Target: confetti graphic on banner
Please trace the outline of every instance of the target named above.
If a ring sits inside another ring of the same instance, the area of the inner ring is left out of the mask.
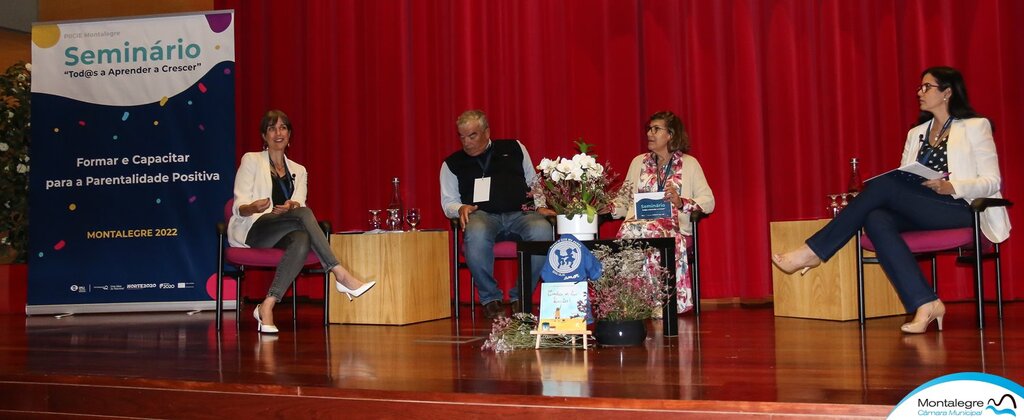
[[[58,251],[63,249],[65,247],[66,243],[64,240],[59,240],[53,247],[53,249]]]

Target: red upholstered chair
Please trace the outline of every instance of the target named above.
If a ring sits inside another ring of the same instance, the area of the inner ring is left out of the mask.
[[[462,236],[461,234],[462,230],[458,217],[449,219],[453,235],[452,250],[451,254],[452,258],[452,270],[454,274],[453,280],[454,284],[454,314],[455,320],[459,318],[458,304],[461,297],[460,292],[460,270],[468,267],[461,257],[464,252],[464,244],[461,243]],[[518,259],[517,248],[517,243],[514,241],[500,241],[495,243],[494,250],[495,259]],[[470,291],[471,313],[475,315],[475,287],[470,274]]]
[[[241,285],[246,269],[256,269],[275,270],[284,254],[284,250],[275,248],[245,248],[225,246],[227,225],[232,215],[233,199],[229,199],[224,208],[224,221],[217,224],[218,240],[218,260],[216,306],[216,320],[217,330],[221,329],[223,306],[223,279],[225,274],[233,275],[236,279],[236,325],[244,314],[241,309],[242,302],[241,295]],[[323,276],[324,288],[324,325],[328,325],[328,302],[330,279],[330,271],[322,269],[319,258],[310,250],[301,274],[315,274]],[[292,308],[293,326],[296,319],[296,300],[295,279],[291,284],[292,292]],[[331,223],[324,221],[318,222],[325,235],[330,238]],[[236,268],[233,270],[224,270],[225,263]]]
[[[1013,205],[1010,201],[1003,199],[981,198],[973,200],[971,207],[974,214],[974,222],[972,227],[953,229],[905,232],[901,235],[912,252],[931,259],[933,290],[937,290],[936,254],[940,252],[957,252],[957,262],[974,264],[975,295],[977,307],[979,330],[984,328],[982,260],[988,258],[994,259],[996,274],[996,292],[999,319],[1003,318],[1003,309],[1001,287],[1000,245],[992,243],[981,233],[979,226],[981,212],[990,207],[1007,207]],[[858,304],[859,320],[862,325],[865,320],[864,281],[863,264],[879,264],[878,259],[864,257],[863,250],[875,251],[875,248],[866,234],[861,234],[857,236],[858,276]]]

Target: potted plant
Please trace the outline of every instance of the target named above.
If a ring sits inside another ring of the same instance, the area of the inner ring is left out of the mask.
[[[658,251],[653,248],[644,247],[639,243],[620,239],[615,250],[603,245],[596,245],[592,251],[596,258],[601,261],[603,268],[602,276],[590,283],[589,299],[595,321],[593,334],[601,345],[641,345],[646,337],[646,321],[654,316],[666,301],[668,294],[665,280],[670,273],[657,262]]]
[[[0,76],[0,172],[0,207],[2,211],[0,218],[0,257],[3,262],[24,263],[26,256],[28,220],[28,183],[29,161],[28,150],[30,135],[30,65],[22,62],[11,66]]]
[[[596,161],[595,156],[588,153],[592,145],[585,143],[581,137],[575,143],[580,152],[571,158],[543,159],[536,168],[541,172],[536,182],[531,187],[530,195],[538,204],[550,208],[557,213],[557,229],[560,234],[571,233],[581,240],[591,240],[596,238],[597,228],[597,214],[605,210],[624,190],[621,184],[615,185],[616,175]]]

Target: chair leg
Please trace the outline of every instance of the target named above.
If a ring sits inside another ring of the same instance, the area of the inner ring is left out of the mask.
[[[861,326],[864,325],[866,316],[865,311],[864,280],[864,258],[860,232],[856,233],[857,257],[857,288],[858,310],[858,319]]]
[[[691,282],[693,294],[694,314],[699,317],[700,313],[700,279],[698,243],[698,221],[691,221],[691,230],[693,242],[692,247],[693,248],[691,264]]]
[[[292,315],[293,329],[297,327],[297,280],[293,280],[291,287],[292,293]]]
[[[243,299],[241,293],[241,287],[242,281],[244,277],[244,267],[239,267],[238,275],[236,279],[236,331],[240,331],[240,322],[242,311],[242,307]]]
[[[938,294],[937,273],[937,254],[932,254],[930,259],[931,263],[931,275],[933,292]]]
[[[323,309],[324,313],[323,318],[323,325],[328,327],[329,323],[329,313],[330,279],[330,271],[325,269],[324,274],[324,300]]]
[[[215,316],[216,330],[221,332],[222,326],[223,300],[223,296],[224,242],[224,234],[218,234],[217,275],[217,284],[215,308]]]
[[[459,319],[460,289],[460,267],[458,262],[459,260],[459,237],[457,229],[453,235],[453,242],[451,253],[451,266],[453,271],[454,293],[453,308],[455,321]]]
[[[999,246],[996,242],[994,245],[994,255],[996,275],[996,288],[997,300],[998,316],[1000,320],[1003,319],[1003,304],[1001,280],[1001,256]]]
[[[223,266],[219,264],[217,275],[217,282],[215,316],[216,331],[221,331],[222,329],[223,296]]]
[[[470,284],[469,282],[470,290],[471,312],[471,318],[475,320],[475,308],[476,294],[474,278],[471,273],[470,278]]]
[[[980,226],[980,212],[974,212],[974,222],[973,227],[974,238],[975,288],[979,331],[984,329],[983,284],[982,258]]]

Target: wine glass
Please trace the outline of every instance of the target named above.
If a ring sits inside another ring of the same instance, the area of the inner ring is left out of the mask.
[[[399,213],[401,209],[395,208],[387,208],[388,216],[386,222],[386,229],[390,231],[401,231],[402,227],[401,215]]]
[[[369,226],[371,230],[379,230],[381,227],[381,221],[379,215],[382,210],[376,209],[369,210],[370,216],[368,220]]]
[[[406,213],[405,219],[407,223],[411,226],[411,231],[415,231],[418,229],[416,227],[420,221],[420,210],[417,208],[409,208]]]
[[[844,208],[849,204],[848,199],[849,193],[844,193],[842,194],[841,195],[841,202],[840,204],[842,208]]]
[[[828,197],[830,197],[831,201],[829,205],[829,209],[833,218],[837,215],[839,211],[839,205],[836,199],[840,196],[837,194],[829,194]]]

